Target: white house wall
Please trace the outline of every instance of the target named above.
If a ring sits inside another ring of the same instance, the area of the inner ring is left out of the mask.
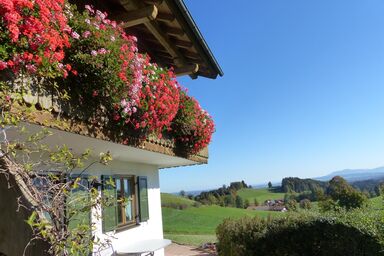
[[[97,222],[96,227],[97,229],[95,233],[101,239],[107,238],[112,240],[112,245],[113,246],[96,254],[94,255],[107,256],[112,255],[112,248],[116,250],[132,243],[143,240],[154,239],[163,239],[163,234],[161,204],[159,177],[159,172],[157,166],[118,161],[113,160],[108,166],[97,164],[93,165],[86,173],[92,176],[111,175],[119,174],[124,175],[147,176],[148,180],[148,194],[149,216],[149,220],[145,222],[140,223],[140,225],[120,232],[112,232],[108,233],[108,236],[102,233],[102,222],[100,218],[93,218],[92,222]],[[163,256],[164,254],[163,250],[160,250],[155,253],[156,256]],[[97,209],[94,216],[101,215],[101,209]]]

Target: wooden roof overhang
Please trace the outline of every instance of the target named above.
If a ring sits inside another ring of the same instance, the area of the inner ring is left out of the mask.
[[[115,0],[109,1],[103,0],[95,4],[97,8],[101,8],[107,11],[110,15],[110,19],[123,22],[123,26],[128,34],[136,36],[138,40],[139,51],[150,55],[153,61],[164,67],[174,67],[175,72],[178,76],[185,75],[189,75],[194,79],[200,76],[215,79],[218,75],[223,76],[223,72],[212,53],[200,32],[191,15],[182,0]]]

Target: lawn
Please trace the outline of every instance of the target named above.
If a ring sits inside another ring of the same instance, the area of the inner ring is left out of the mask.
[[[218,225],[226,218],[240,218],[246,216],[258,216],[266,218],[270,215],[275,216],[283,214],[279,212],[265,211],[256,211],[227,207],[222,207],[214,205],[210,206],[193,207],[195,201],[171,194],[161,193],[162,205],[187,205],[188,207],[182,210],[166,207],[162,207],[163,221],[163,226],[165,238],[170,239],[178,243],[198,246],[206,242],[212,242],[216,241],[215,230]],[[284,194],[271,192],[266,189],[244,189],[239,192],[240,196],[252,199],[256,197],[259,202],[262,200],[271,199],[283,198]]]
[[[284,199],[284,193],[278,193],[272,192],[268,189],[267,188],[263,189],[253,189],[245,188],[247,189],[242,189],[237,192],[237,194],[245,200],[248,199],[251,204],[253,204],[255,197],[259,203],[260,204],[269,199]]]
[[[161,193],[161,202],[163,206],[166,205],[172,205],[170,204],[179,205],[184,205],[191,206],[196,202],[194,201],[184,197],[178,196],[171,194],[165,193]]]
[[[256,211],[241,209],[227,207],[213,206],[202,206],[198,208],[192,207],[182,210],[177,210],[177,209],[162,207],[163,215],[163,225],[165,237],[181,244],[200,245],[205,242],[212,242],[216,241],[215,230],[218,225],[226,218],[240,218],[246,216],[255,216],[266,217],[269,215],[275,216],[281,214],[280,212],[262,211]]]

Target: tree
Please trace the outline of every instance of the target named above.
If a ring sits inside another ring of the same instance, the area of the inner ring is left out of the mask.
[[[84,166],[91,152],[87,150],[82,154],[76,156],[68,147],[57,145],[57,149],[53,150],[41,141],[52,135],[46,128],[33,133],[20,126],[20,134],[29,134],[26,139],[22,136],[11,142],[6,141],[0,152],[0,174],[9,180],[11,176],[15,181],[23,196],[27,199],[28,203],[23,200],[17,200],[19,206],[28,210],[32,213],[26,222],[32,229],[31,241],[40,240],[47,242],[49,246],[48,253],[52,255],[88,255],[95,245],[108,246],[109,241],[103,243],[97,242],[91,234],[95,224],[87,223],[86,218],[92,209],[108,204],[107,195],[100,198],[96,184],[100,182],[95,177],[83,178],[79,175],[75,176],[74,169],[80,169],[82,174],[91,166],[97,164],[106,164],[113,158],[107,153],[101,155],[100,160]],[[40,159],[33,157],[34,152],[39,152]],[[45,171],[47,166],[55,170],[54,172]]]
[[[179,194],[181,197],[185,197],[186,196],[186,192],[183,190],[182,189],[179,193]]]
[[[259,206],[259,202],[258,202],[257,198],[254,198],[254,206]]]
[[[250,205],[250,201],[247,199],[245,199],[244,204],[244,208],[248,208]]]
[[[334,176],[329,183],[329,186],[327,190],[327,193],[333,201],[334,201],[341,207],[348,209],[356,208],[360,208],[366,205],[367,199],[364,194],[355,189],[349,184],[348,184],[346,180],[339,176]]]
[[[234,206],[234,200],[232,195],[230,193],[228,196],[227,194],[224,198],[224,202],[225,206],[230,206],[228,207]]]
[[[237,195],[235,199],[235,203],[237,208],[244,208],[244,202],[242,198],[238,195]]]
[[[272,184],[270,180],[268,183],[268,188],[272,188]]]

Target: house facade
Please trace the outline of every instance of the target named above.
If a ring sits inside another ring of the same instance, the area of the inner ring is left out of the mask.
[[[179,151],[173,139],[151,136],[138,140],[134,138],[127,143],[122,143],[107,136],[92,132],[92,125],[86,125],[80,128],[78,124],[59,125],[54,121],[55,115],[42,118],[39,113],[33,113],[23,120],[29,131],[37,131],[43,127],[49,128],[53,135],[45,138],[43,142],[52,146],[64,144],[74,152],[80,154],[87,148],[92,152],[85,165],[91,165],[85,173],[79,170],[84,175],[95,177],[101,182],[98,188],[101,197],[109,192],[117,202],[123,200],[125,204],[119,203],[94,209],[88,216],[82,216],[82,221],[88,221],[95,225],[94,236],[100,239],[111,239],[111,245],[106,248],[94,248],[93,254],[102,256],[117,253],[135,253],[134,246],[147,243],[154,255],[164,255],[163,248],[166,243],[151,248],[151,243],[162,242],[163,236],[160,191],[159,169],[208,163],[208,148],[187,155]],[[110,18],[121,22],[127,34],[137,36],[139,52],[148,53],[160,67],[173,67],[177,76],[187,75],[194,79],[200,76],[214,79],[223,73],[201,34],[191,15],[182,0],[150,0],[146,1],[126,0],[113,1],[76,2],[80,9],[85,4],[92,4],[96,8],[109,13]],[[0,211],[0,252],[9,256],[22,255],[31,235],[30,229],[25,222],[30,213],[24,209],[17,209],[16,199],[24,196],[14,179],[6,180],[3,176],[0,180],[0,209],[6,209]],[[22,98],[27,104],[38,104],[43,110],[57,107],[57,102],[50,96],[35,94]],[[35,243],[26,250],[26,255],[40,255],[46,246],[42,243]],[[107,152],[114,158],[108,165],[92,164],[98,161],[100,154]],[[10,129],[7,133],[7,140],[21,136],[16,129]],[[113,181],[114,186],[108,185],[108,181]]]

